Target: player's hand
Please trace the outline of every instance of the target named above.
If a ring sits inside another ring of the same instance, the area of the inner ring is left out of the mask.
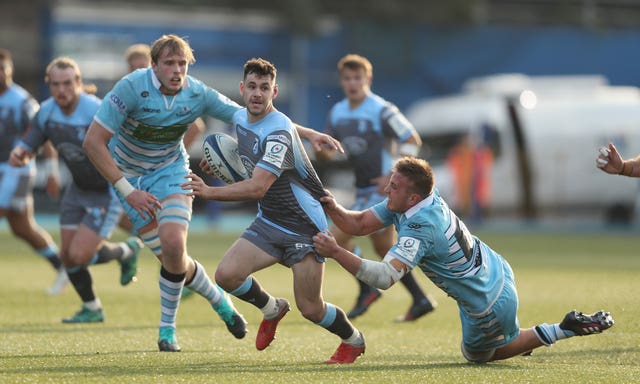
[[[329,190],[325,189],[325,191],[326,195],[321,197],[319,199],[322,204],[323,208],[327,211],[333,210],[337,207],[337,203],[334,196],[333,195]]]
[[[187,195],[192,197],[196,197],[196,196],[201,198],[210,199],[209,192],[210,187],[206,184],[202,178],[197,175],[193,173],[190,173],[184,177],[188,180],[180,186],[183,188],[181,189],[189,191]]]
[[[154,195],[142,190],[136,189],[129,194],[126,198],[127,203],[144,219],[150,218],[154,218],[156,215],[156,211],[162,208],[160,201]]]
[[[330,232],[326,231],[327,232],[320,232],[312,238],[314,247],[317,253],[321,256],[327,258],[331,258],[337,251],[339,247],[334,236]]]
[[[215,175],[212,170],[208,162],[204,158],[200,160],[199,166],[203,172],[207,174],[215,177]]]
[[[327,148],[331,150],[337,151],[344,154],[344,150],[340,142],[331,136],[323,133],[312,130],[309,130],[313,132],[309,133],[307,138],[310,142],[315,152],[320,152],[324,149]]]
[[[611,174],[618,174],[622,171],[623,165],[623,160],[614,144],[610,143],[608,146],[604,146],[599,149],[599,154],[596,160],[596,166],[601,169],[605,172]]]
[[[31,158],[27,150],[23,146],[17,145],[10,153],[8,161],[9,165],[16,167],[20,167],[24,166],[29,163]]]

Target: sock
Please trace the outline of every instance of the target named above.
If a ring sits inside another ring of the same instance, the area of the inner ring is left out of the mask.
[[[115,259],[118,260],[122,259],[125,253],[124,249],[125,248],[131,253],[130,248],[124,243],[119,243],[117,244],[109,242],[105,242],[103,246],[98,250],[94,256],[90,265],[95,264],[101,264],[106,263]],[[122,248],[121,244],[125,246]]]
[[[341,340],[346,344],[357,346],[361,346],[363,343],[363,339],[361,333],[356,329],[354,329],[353,335],[346,339]]]
[[[180,301],[181,293],[186,273],[178,274],[173,274],[165,270],[164,267],[161,267],[159,281],[161,300],[161,316],[160,327],[170,326],[175,328],[177,313]]]
[[[272,319],[276,317],[278,313],[279,309],[277,302],[275,297],[269,296],[268,302],[267,303],[264,307],[260,308],[263,314],[265,319]]]
[[[102,310],[102,307],[101,302],[99,298],[95,298],[94,300],[86,302],[83,303],[84,306],[92,311],[98,311]]]
[[[208,300],[211,305],[215,307],[224,297],[222,289],[213,283],[207,274],[205,269],[198,261],[194,260],[195,266],[195,271],[190,281],[185,283],[185,286],[199,294]]]
[[[84,303],[92,301],[96,299],[95,294],[93,290],[92,283],[92,278],[90,273],[88,269],[84,266],[77,266],[70,268],[66,269],[68,277],[71,283],[83,302]]]
[[[62,263],[59,257],[58,249],[55,244],[51,244],[46,247],[38,250],[37,249],[37,253],[48,261],[52,265],[54,269],[58,270],[62,267]]]
[[[272,299],[275,306],[275,298],[274,298],[262,289],[259,283],[253,276],[249,276],[239,287],[230,292],[233,295],[239,299],[249,303],[262,310]],[[271,311],[268,307],[266,310]]]
[[[544,323],[534,327],[534,332],[540,341],[546,346],[550,346],[559,340],[575,336],[573,332],[566,330],[561,329],[558,323],[550,325],[546,323]]]
[[[343,340],[349,340],[354,336],[354,332],[359,334],[353,326],[348,320],[343,310],[330,303],[325,302],[325,314],[322,320],[316,324],[339,336]]]

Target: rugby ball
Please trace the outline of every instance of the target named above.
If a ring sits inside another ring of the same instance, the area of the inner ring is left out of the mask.
[[[214,175],[226,184],[230,184],[247,179],[249,176],[240,158],[238,150],[238,144],[234,138],[224,133],[215,133],[206,137],[203,144],[203,150],[204,158],[210,167]]]

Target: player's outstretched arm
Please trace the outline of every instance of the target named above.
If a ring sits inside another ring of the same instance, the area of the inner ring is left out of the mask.
[[[304,127],[298,124],[295,124],[296,130],[301,138],[309,141],[312,145],[315,152],[321,152],[327,149],[333,151],[337,151],[344,154],[344,150],[342,147],[340,142],[334,138],[329,135],[322,133],[310,128]]]
[[[596,159],[596,166],[605,172],[611,174],[615,174],[632,177],[640,177],[640,156],[626,160],[622,159],[622,158],[614,144],[610,143],[610,145],[599,148],[599,153]]]
[[[360,211],[356,211],[348,210],[336,202],[334,195],[329,194],[320,198],[325,213],[332,219],[333,223],[345,233],[357,236],[361,236],[370,234],[378,230],[384,228],[382,224],[374,214],[370,210]]]

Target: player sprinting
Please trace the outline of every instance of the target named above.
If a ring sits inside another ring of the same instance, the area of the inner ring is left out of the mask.
[[[321,255],[335,259],[343,268],[364,282],[385,290],[417,266],[428,278],[457,302],[462,326],[462,354],[470,362],[483,363],[529,353],[533,349],[544,345],[549,346],[562,339],[599,333],[611,327],[615,323],[609,312],[599,311],[589,316],[575,310],[568,313],[560,323],[550,324],[544,323],[532,328],[520,329],[517,316],[518,300],[512,269],[506,260],[470,232],[451,210],[435,188],[432,169],[426,161],[407,156],[395,164],[390,180],[385,190],[387,197],[384,201],[364,211],[350,211],[338,204],[332,196],[322,198],[327,213],[337,226],[348,234],[363,235],[394,224],[399,240],[387,253],[383,261],[362,259],[338,245],[334,237],[325,233],[318,233],[314,238],[314,246]]]
[[[117,260],[121,267],[120,283],[127,286],[134,278],[137,271],[137,258],[141,245],[135,237],[131,237],[124,243],[114,243],[107,241],[116,225],[122,211],[121,205],[112,189],[91,163],[82,149],[82,143],[87,130],[101,102],[97,97],[84,92],[80,70],[75,61],[66,57],[55,58],[47,67],[45,80],[49,86],[51,97],[43,102],[28,133],[10,154],[9,163],[16,166],[27,164],[35,155],[40,147],[50,140],[69,169],[74,181],[66,188],[61,204],[60,226],[61,230],[61,255],[68,277],[83,303],[81,310],[71,317],[63,319],[63,323],[92,323],[105,321],[101,302],[94,292],[92,278],[87,266]]]
[[[100,173],[116,188],[120,199],[139,236],[161,262],[159,281],[161,300],[161,314],[158,343],[160,351],[181,351],[176,335],[176,318],[183,285],[206,298],[236,338],[243,338],[246,333],[246,322],[234,307],[228,295],[210,280],[203,266],[188,255],[186,241],[192,210],[192,198],[180,187],[189,171],[188,155],[183,144],[183,136],[189,125],[200,116],[205,115],[230,123],[235,112],[241,109],[239,105],[195,78],[187,75],[189,65],[196,60],[187,41],[175,35],[164,35],[155,41],[151,48],[152,67],[138,70],[122,78],[106,96],[91,125],[84,142],[84,148]],[[340,148],[339,143],[328,136],[313,132],[307,128],[296,126],[315,147],[326,145]]]
[[[35,165],[31,163],[21,166],[13,166],[8,163],[9,155],[17,141],[26,133],[39,106],[35,99],[25,90],[13,81],[13,73],[14,67],[11,53],[7,50],[0,48],[0,134],[2,138],[0,145],[0,217],[6,217],[13,234],[26,242],[41,256],[48,261],[57,273],[54,283],[46,292],[53,295],[61,293],[69,282],[66,273],[59,256],[59,249],[49,234],[37,224],[34,217],[33,194],[33,185],[35,180],[36,170]],[[56,179],[57,160],[55,161],[55,151],[49,143],[44,148],[50,179]]]
[[[186,73],[189,65],[195,61],[191,47],[184,39],[174,35],[164,35],[155,41],[151,48],[152,67],[137,70],[121,79],[106,96],[92,123],[83,145],[97,169],[116,189],[121,202],[138,235],[161,262],[159,281],[161,301],[161,316],[158,341],[160,351],[176,352],[181,350],[175,334],[177,313],[183,286],[189,287],[207,300],[236,338],[243,338],[246,333],[245,320],[236,310],[228,296],[210,280],[203,265],[189,256],[186,245],[187,235],[192,213],[192,200],[179,186],[189,171],[188,155],[181,140],[187,128],[197,117],[206,114],[226,122],[240,106]]]
[[[340,59],[337,66],[340,74],[340,81],[345,97],[333,106],[327,118],[325,132],[342,142],[355,175],[356,199],[351,209],[360,210],[373,206],[384,199],[383,189],[387,182],[394,157],[404,155],[417,155],[422,142],[414,127],[395,106],[372,92],[373,66],[367,58],[354,54],[348,54]],[[400,281],[412,297],[412,304],[406,313],[396,318],[398,322],[413,321],[433,311],[436,304],[427,297],[411,273],[407,273]],[[347,314],[351,320],[365,313],[373,302],[380,298],[381,292],[377,289],[359,281],[359,293],[354,306]],[[372,233],[368,236],[378,257],[382,258],[395,241],[395,233],[391,227]],[[361,249],[352,243],[352,236],[341,231],[334,226],[331,230],[340,245],[361,256]],[[325,149],[316,153],[317,158],[326,159],[333,157],[335,152]]]
[[[322,299],[322,282],[324,270],[324,259],[318,256],[312,246],[311,237],[318,231],[327,230],[328,224],[318,198],[326,193],[312,166],[292,122],[274,107],[273,100],[277,95],[276,69],[268,60],[252,59],[245,63],[243,80],[239,86],[246,108],[234,113],[233,120],[236,131],[240,156],[252,178],[222,187],[209,187],[193,172],[182,188],[192,191],[190,195],[212,200],[227,201],[258,200],[258,216],[224,255],[216,271],[216,282],[228,292],[260,309],[264,317],[256,337],[256,348],[263,351],[275,338],[277,325],[290,309],[290,303],[284,298],[276,298],[266,292],[252,274],[277,263],[291,268],[294,282],[294,298],[302,316],[339,337],[342,341],[335,353],[325,363],[353,363],[365,350],[365,338],[350,322],[342,309]],[[208,174],[210,169],[204,159],[200,165]]]

